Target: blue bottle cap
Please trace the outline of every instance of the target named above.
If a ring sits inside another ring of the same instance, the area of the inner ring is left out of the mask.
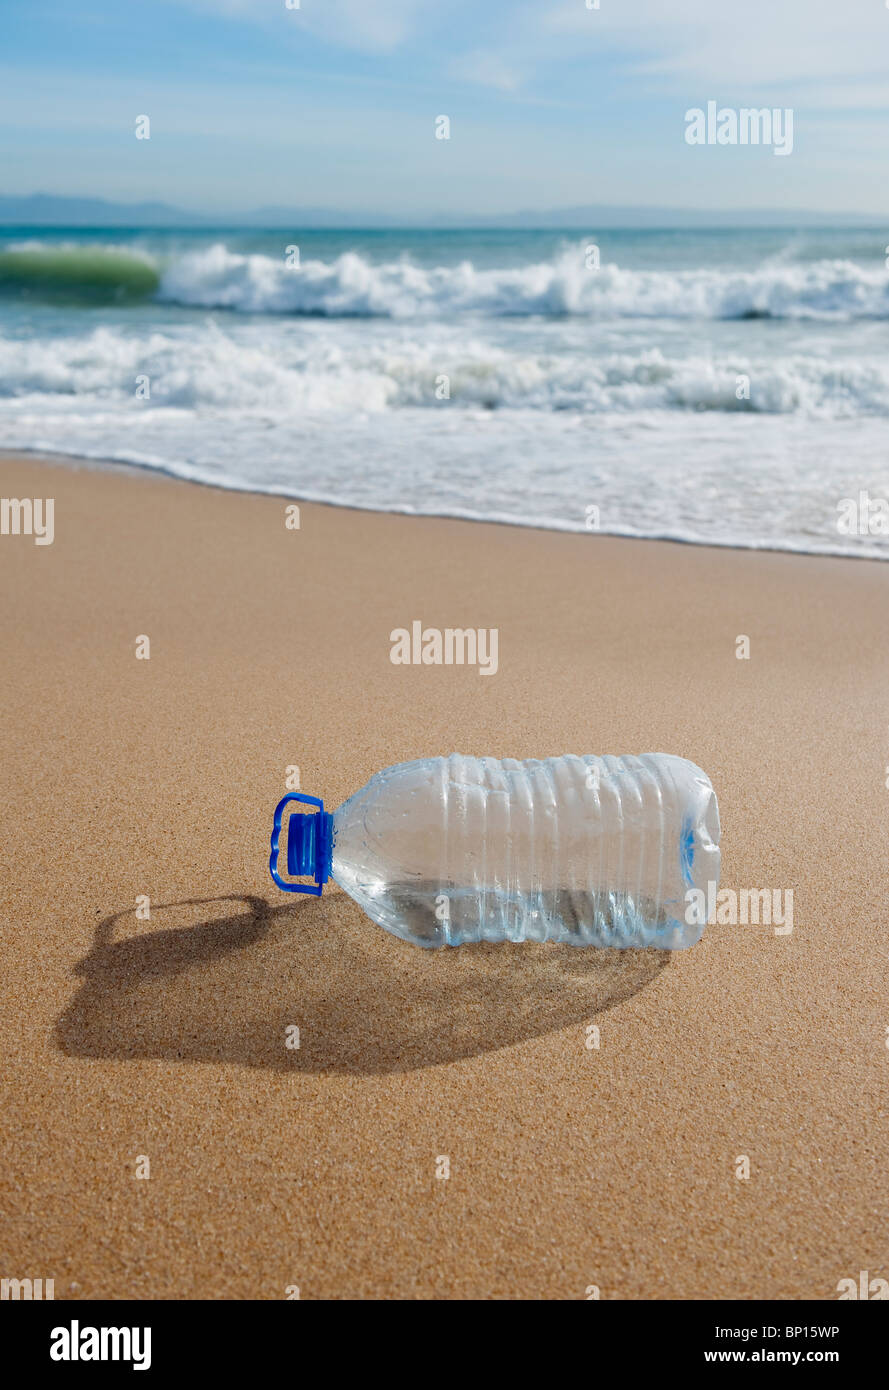
[[[333,844],[333,815],[325,811],[322,800],[302,793],[292,793],[285,796],[277,805],[274,816],[269,867],[272,879],[285,892],[298,892],[320,896],[323,888],[331,873]],[[291,801],[317,806],[317,814],[296,812],[290,816],[287,835],[287,872],[293,875],[311,875],[316,881],[311,885],[283,881],[278,872],[279,842],[284,810]]]

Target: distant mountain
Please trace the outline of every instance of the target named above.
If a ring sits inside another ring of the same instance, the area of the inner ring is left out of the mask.
[[[485,219],[485,225],[498,228],[533,229],[551,228],[566,229],[686,229],[754,227],[824,227],[847,226],[876,227],[889,220],[878,215],[850,213],[842,216],[800,209],[687,209],[656,207],[591,205],[540,212],[528,210],[519,211],[508,216]]]
[[[882,227],[889,219],[875,214],[830,214],[805,210],[760,209],[712,210],[659,207],[594,205],[539,211],[525,210],[506,215],[475,216],[446,213],[413,217],[366,210],[355,212],[319,207],[289,208],[271,205],[248,212],[208,215],[190,212],[159,201],[128,204],[97,198],[65,197],[39,193],[25,197],[0,196],[0,225],[47,227],[208,228],[369,229],[413,228],[442,229],[542,229],[595,231],[605,229],[667,229],[781,227]]]
[[[0,196],[0,224],[46,226],[122,226],[139,227],[204,225],[205,219],[158,201],[130,204],[123,204],[98,198],[78,198],[41,194],[36,194],[26,197]]]

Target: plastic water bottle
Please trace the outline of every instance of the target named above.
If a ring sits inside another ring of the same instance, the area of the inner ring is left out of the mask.
[[[695,944],[703,932],[702,914],[690,906],[720,877],[719,822],[716,795],[706,774],[691,762],[665,753],[622,757],[562,756],[536,761],[452,755],[397,764],[382,770],[331,814],[320,800],[300,793],[284,797],[275,811],[270,872],[282,890],[318,894],[331,876],[376,923],[406,941],[429,948],[473,942],[555,941],[579,946],[684,948]],[[287,872],[313,876],[311,885],[282,880],[277,867],[283,815],[289,802],[308,803],[318,810],[291,814],[287,829]]]

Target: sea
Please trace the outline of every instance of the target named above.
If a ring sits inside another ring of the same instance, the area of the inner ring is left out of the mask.
[[[889,285],[887,229],[561,231],[130,229],[0,228],[0,447],[125,462],[197,482],[376,510],[482,519],[529,526],[752,548],[889,558],[878,501],[889,497]]]

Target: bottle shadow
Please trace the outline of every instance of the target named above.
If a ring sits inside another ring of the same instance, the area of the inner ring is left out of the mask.
[[[111,914],[98,923],[93,949],[75,968],[83,983],[55,1026],[59,1050],[71,1056],[229,1062],[274,1070],[371,1074],[412,1070],[474,1056],[575,1024],[580,1025],[647,986],[667,963],[669,953],[649,950],[581,950],[569,946],[509,943],[427,951],[406,945],[375,926],[344,893],[272,906],[260,896],[234,895],[153,906],[149,930],[131,911]],[[115,940],[116,927],[128,920],[141,930],[134,935]],[[180,923],[212,905],[218,913],[193,925]],[[156,930],[155,919],[171,915],[180,924]]]

